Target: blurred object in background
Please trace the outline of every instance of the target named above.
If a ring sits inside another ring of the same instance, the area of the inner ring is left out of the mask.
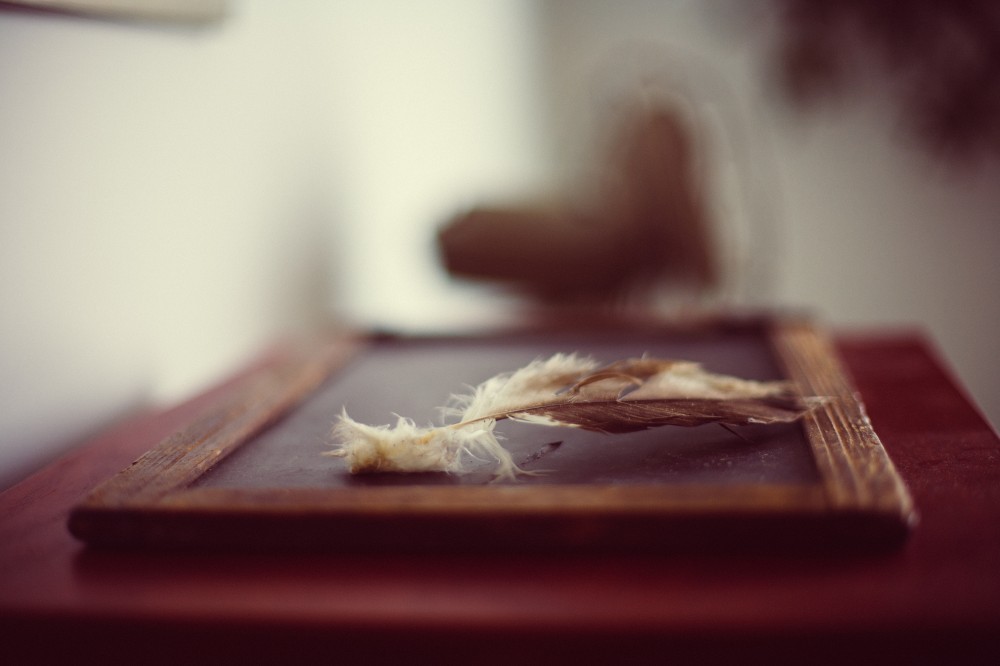
[[[645,98],[627,108],[615,143],[603,166],[604,180],[593,202],[561,202],[551,206],[496,208],[479,207],[459,215],[442,229],[439,238],[442,260],[448,271],[456,277],[500,282],[548,302],[603,306],[644,299],[658,285],[699,300],[718,286],[720,270],[713,235],[695,167],[698,162],[692,133],[677,109],[656,100]]]
[[[824,98],[840,95],[861,86],[866,75],[876,73],[881,93],[887,93],[897,105],[903,126],[936,155],[956,160],[974,160],[985,157],[1000,157],[1000,4],[992,0],[923,0],[902,3],[891,0],[780,0],[781,35],[778,60],[783,87],[797,105],[811,107]]]
[[[22,5],[44,11],[61,12],[120,20],[155,21],[186,23],[197,23],[221,20],[226,14],[227,0],[13,0],[3,3],[15,6]]]

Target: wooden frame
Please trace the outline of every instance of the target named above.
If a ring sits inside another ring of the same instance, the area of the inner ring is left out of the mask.
[[[819,481],[752,484],[680,484],[458,485],[440,486],[398,485],[339,488],[305,487],[206,488],[195,483],[218,463],[288,413],[366,344],[364,338],[340,338],[304,353],[293,354],[257,378],[230,401],[142,456],[132,465],[94,490],[71,514],[69,528],[75,536],[90,544],[107,546],[378,549],[453,550],[617,549],[640,550],[687,548],[723,543],[730,547],[807,547],[834,542],[844,545],[898,544],[914,525],[916,515],[909,494],[876,435],[826,336],[801,319],[753,322],[766,337],[784,374],[809,393],[829,397],[828,403],[805,418],[801,425]]]

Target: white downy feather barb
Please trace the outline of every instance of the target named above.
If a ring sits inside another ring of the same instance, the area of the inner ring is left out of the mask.
[[[755,381],[707,372],[697,363],[644,357],[628,359],[602,366],[592,359],[572,354],[557,354],[547,359],[537,360],[513,372],[497,375],[476,386],[470,394],[454,396],[444,412],[457,420],[450,425],[422,428],[400,416],[395,426],[370,426],[356,422],[343,411],[331,433],[339,446],[327,454],[345,458],[351,473],[440,471],[458,473],[466,471],[468,458],[496,460],[496,478],[513,478],[522,471],[499,441],[494,429],[498,420],[509,419],[542,425],[575,427],[605,433],[623,433],[667,425],[694,426],[710,423],[733,425],[785,423],[795,421],[823,400],[801,395],[791,383],[782,381]]]

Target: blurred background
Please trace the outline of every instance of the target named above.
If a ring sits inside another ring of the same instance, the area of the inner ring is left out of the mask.
[[[910,57],[947,52],[949,72],[968,72],[997,59],[996,12],[982,2],[954,3],[972,22],[937,16],[934,3],[913,3],[875,17],[891,28],[910,15],[920,49],[881,43],[860,3],[805,3],[766,1],[394,0],[227,0],[218,17],[197,21],[63,13],[0,3],[0,485],[7,485],[57,453],[137,408],[176,402],[225,376],[280,335],[330,324],[417,329],[502,320],[512,297],[448,279],[434,241],[440,227],[461,210],[489,203],[585,199],[600,177],[621,102],[652,88],[677,99],[692,119],[705,209],[718,228],[728,281],[716,304],[805,309],[836,330],[918,327],[928,333],[993,423],[1000,421],[996,326],[1000,321],[1000,152],[997,148],[997,68],[966,84],[961,109],[986,107],[980,115],[935,114],[907,92],[926,75]],[[956,97],[940,85],[916,85],[939,101]]]

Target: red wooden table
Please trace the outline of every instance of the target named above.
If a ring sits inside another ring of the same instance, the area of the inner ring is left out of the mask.
[[[1000,652],[1000,441],[921,335],[904,332],[839,335],[836,346],[863,398],[877,433],[912,492],[922,520],[904,546],[883,552],[737,553],[716,551],[668,554],[479,556],[300,554],[196,554],[93,551],[76,541],[66,530],[67,513],[88,491],[195,417],[230,387],[226,385],[170,410],[136,416],[104,433],[0,495],[0,659],[5,663],[44,663],[56,659],[126,658],[137,663],[196,663],[202,661],[279,661],[283,663],[405,660],[546,663],[624,663],[628,657],[690,661],[804,660],[811,663],[881,657],[903,662],[996,663]]]

